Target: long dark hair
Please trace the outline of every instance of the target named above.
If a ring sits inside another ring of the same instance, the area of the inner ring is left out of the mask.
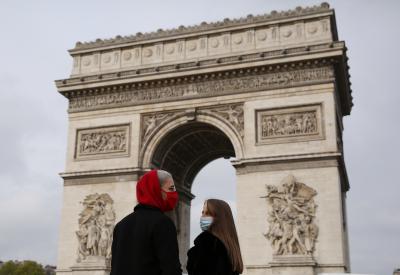
[[[213,217],[213,222],[208,230],[208,231],[214,235],[222,241],[226,248],[231,261],[232,267],[234,271],[241,273],[243,272],[243,263],[236,229],[233,218],[232,212],[230,207],[225,201],[216,199],[209,199],[205,201],[206,206],[207,214]]]

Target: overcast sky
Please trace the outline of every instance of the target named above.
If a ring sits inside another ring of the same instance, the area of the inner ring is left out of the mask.
[[[56,264],[56,251],[62,201],[62,182],[58,175],[64,169],[66,150],[67,100],[57,93],[53,80],[68,77],[72,66],[72,60],[66,50],[74,47],[75,42],[92,40],[174,27],[243,16],[310,5],[319,4],[319,1],[273,0],[216,0],[120,1],[94,0],[36,1],[0,0],[1,63],[0,70],[0,125],[2,150],[0,156],[0,260],[17,259],[33,259],[45,264]],[[400,267],[400,183],[399,178],[400,94],[396,81],[399,81],[400,1],[366,1],[342,0],[329,2],[336,11],[339,38],[347,43],[353,93],[355,103],[351,116],[344,118],[344,138],[345,156],[351,188],[348,194],[348,214],[352,271],[357,273],[392,274],[394,267]],[[192,191],[198,196],[194,202],[194,214],[198,212],[203,199],[212,196],[223,197],[235,208],[235,181],[234,170],[228,160],[217,160],[202,170],[196,180]],[[198,215],[193,215],[192,222],[198,233]],[[215,187],[216,182],[225,184]]]

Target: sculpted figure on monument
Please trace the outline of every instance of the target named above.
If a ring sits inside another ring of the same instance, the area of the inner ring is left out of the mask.
[[[241,104],[237,105],[232,105],[215,108],[209,111],[214,112],[221,116],[225,119],[229,121],[230,124],[234,127],[235,127],[242,137],[244,136],[244,125],[243,110],[243,106],[244,105]]]
[[[159,125],[159,123],[168,117],[168,114],[155,114],[157,115],[148,116],[144,117],[144,125],[143,140],[147,138],[152,131]]]
[[[294,254],[311,255],[314,249],[314,245],[318,235],[318,228],[314,220],[316,207],[313,198],[317,193],[314,189],[304,184],[297,181],[293,175],[289,175],[284,178],[279,186],[267,185],[267,195],[262,198],[266,198],[271,208],[268,215],[268,219],[269,227],[268,232],[264,234],[266,238],[270,240],[275,255],[290,255]]]
[[[83,224],[79,226],[81,227],[80,228],[76,233],[79,242],[78,253],[78,260],[76,261],[80,262],[81,260],[86,258],[89,254],[87,250],[87,241],[88,235],[87,226]]]
[[[225,111],[225,112],[228,116],[228,120],[235,125],[240,125],[239,117],[242,111],[241,109],[235,108],[233,106],[229,106],[228,110]]]
[[[115,222],[115,213],[113,207],[113,201],[108,194],[100,194],[102,195],[97,194],[88,195],[82,203],[84,208],[80,215],[79,222],[79,230],[75,232],[79,242],[77,263],[83,261],[89,256],[98,256],[105,257],[108,261],[111,257],[111,252],[112,234]]]
[[[145,129],[146,129],[144,133],[144,137],[148,136],[149,133],[155,128],[157,124],[156,123],[157,121],[156,116],[152,116],[150,117],[145,120],[146,124]]]
[[[88,249],[89,255],[97,255],[98,253],[98,240],[99,235],[98,228],[96,224],[95,220],[90,220],[88,228],[87,251]]]

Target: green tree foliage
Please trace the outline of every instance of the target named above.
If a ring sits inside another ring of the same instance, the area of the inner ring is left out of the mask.
[[[0,275],[8,275],[15,274],[15,272],[17,268],[18,267],[16,263],[12,261],[7,261],[9,262],[4,263],[0,269]]]
[[[0,275],[46,275],[44,268],[39,264],[33,261],[27,261],[19,262],[9,261],[5,263],[4,263],[2,267],[0,269]]]

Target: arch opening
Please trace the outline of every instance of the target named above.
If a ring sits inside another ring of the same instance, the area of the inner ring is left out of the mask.
[[[176,183],[181,192],[190,192],[193,181],[198,172],[207,164],[214,160],[222,157],[228,159],[235,156],[235,151],[233,146],[227,135],[213,125],[201,122],[191,122],[178,127],[165,135],[156,148],[152,156],[151,163],[152,167],[169,171],[174,177]]]
[[[192,188],[192,193],[195,194],[195,198],[191,202],[191,213],[190,242],[191,246],[194,245],[194,240],[202,231],[199,223],[203,206],[205,200],[212,198],[221,199],[225,201],[230,205],[235,222],[236,220],[237,209],[236,204],[236,171],[230,160],[221,158],[219,158],[210,162],[200,170],[194,180]]]
[[[186,261],[186,252],[190,245],[190,220],[191,202],[194,197],[191,191],[194,180],[197,174],[209,163],[220,158],[229,159],[235,156],[235,150],[233,145],[228,136],[221,130],[210,124],[196,121],[183,124],[165,134],[155,148],[151,157],[151,167],[161,169],[168,171],[173,175],[176,186],[179,193],[179,204],[173,212],[168,213],[175,223],[177,228],[181,262],[183,265]]]

